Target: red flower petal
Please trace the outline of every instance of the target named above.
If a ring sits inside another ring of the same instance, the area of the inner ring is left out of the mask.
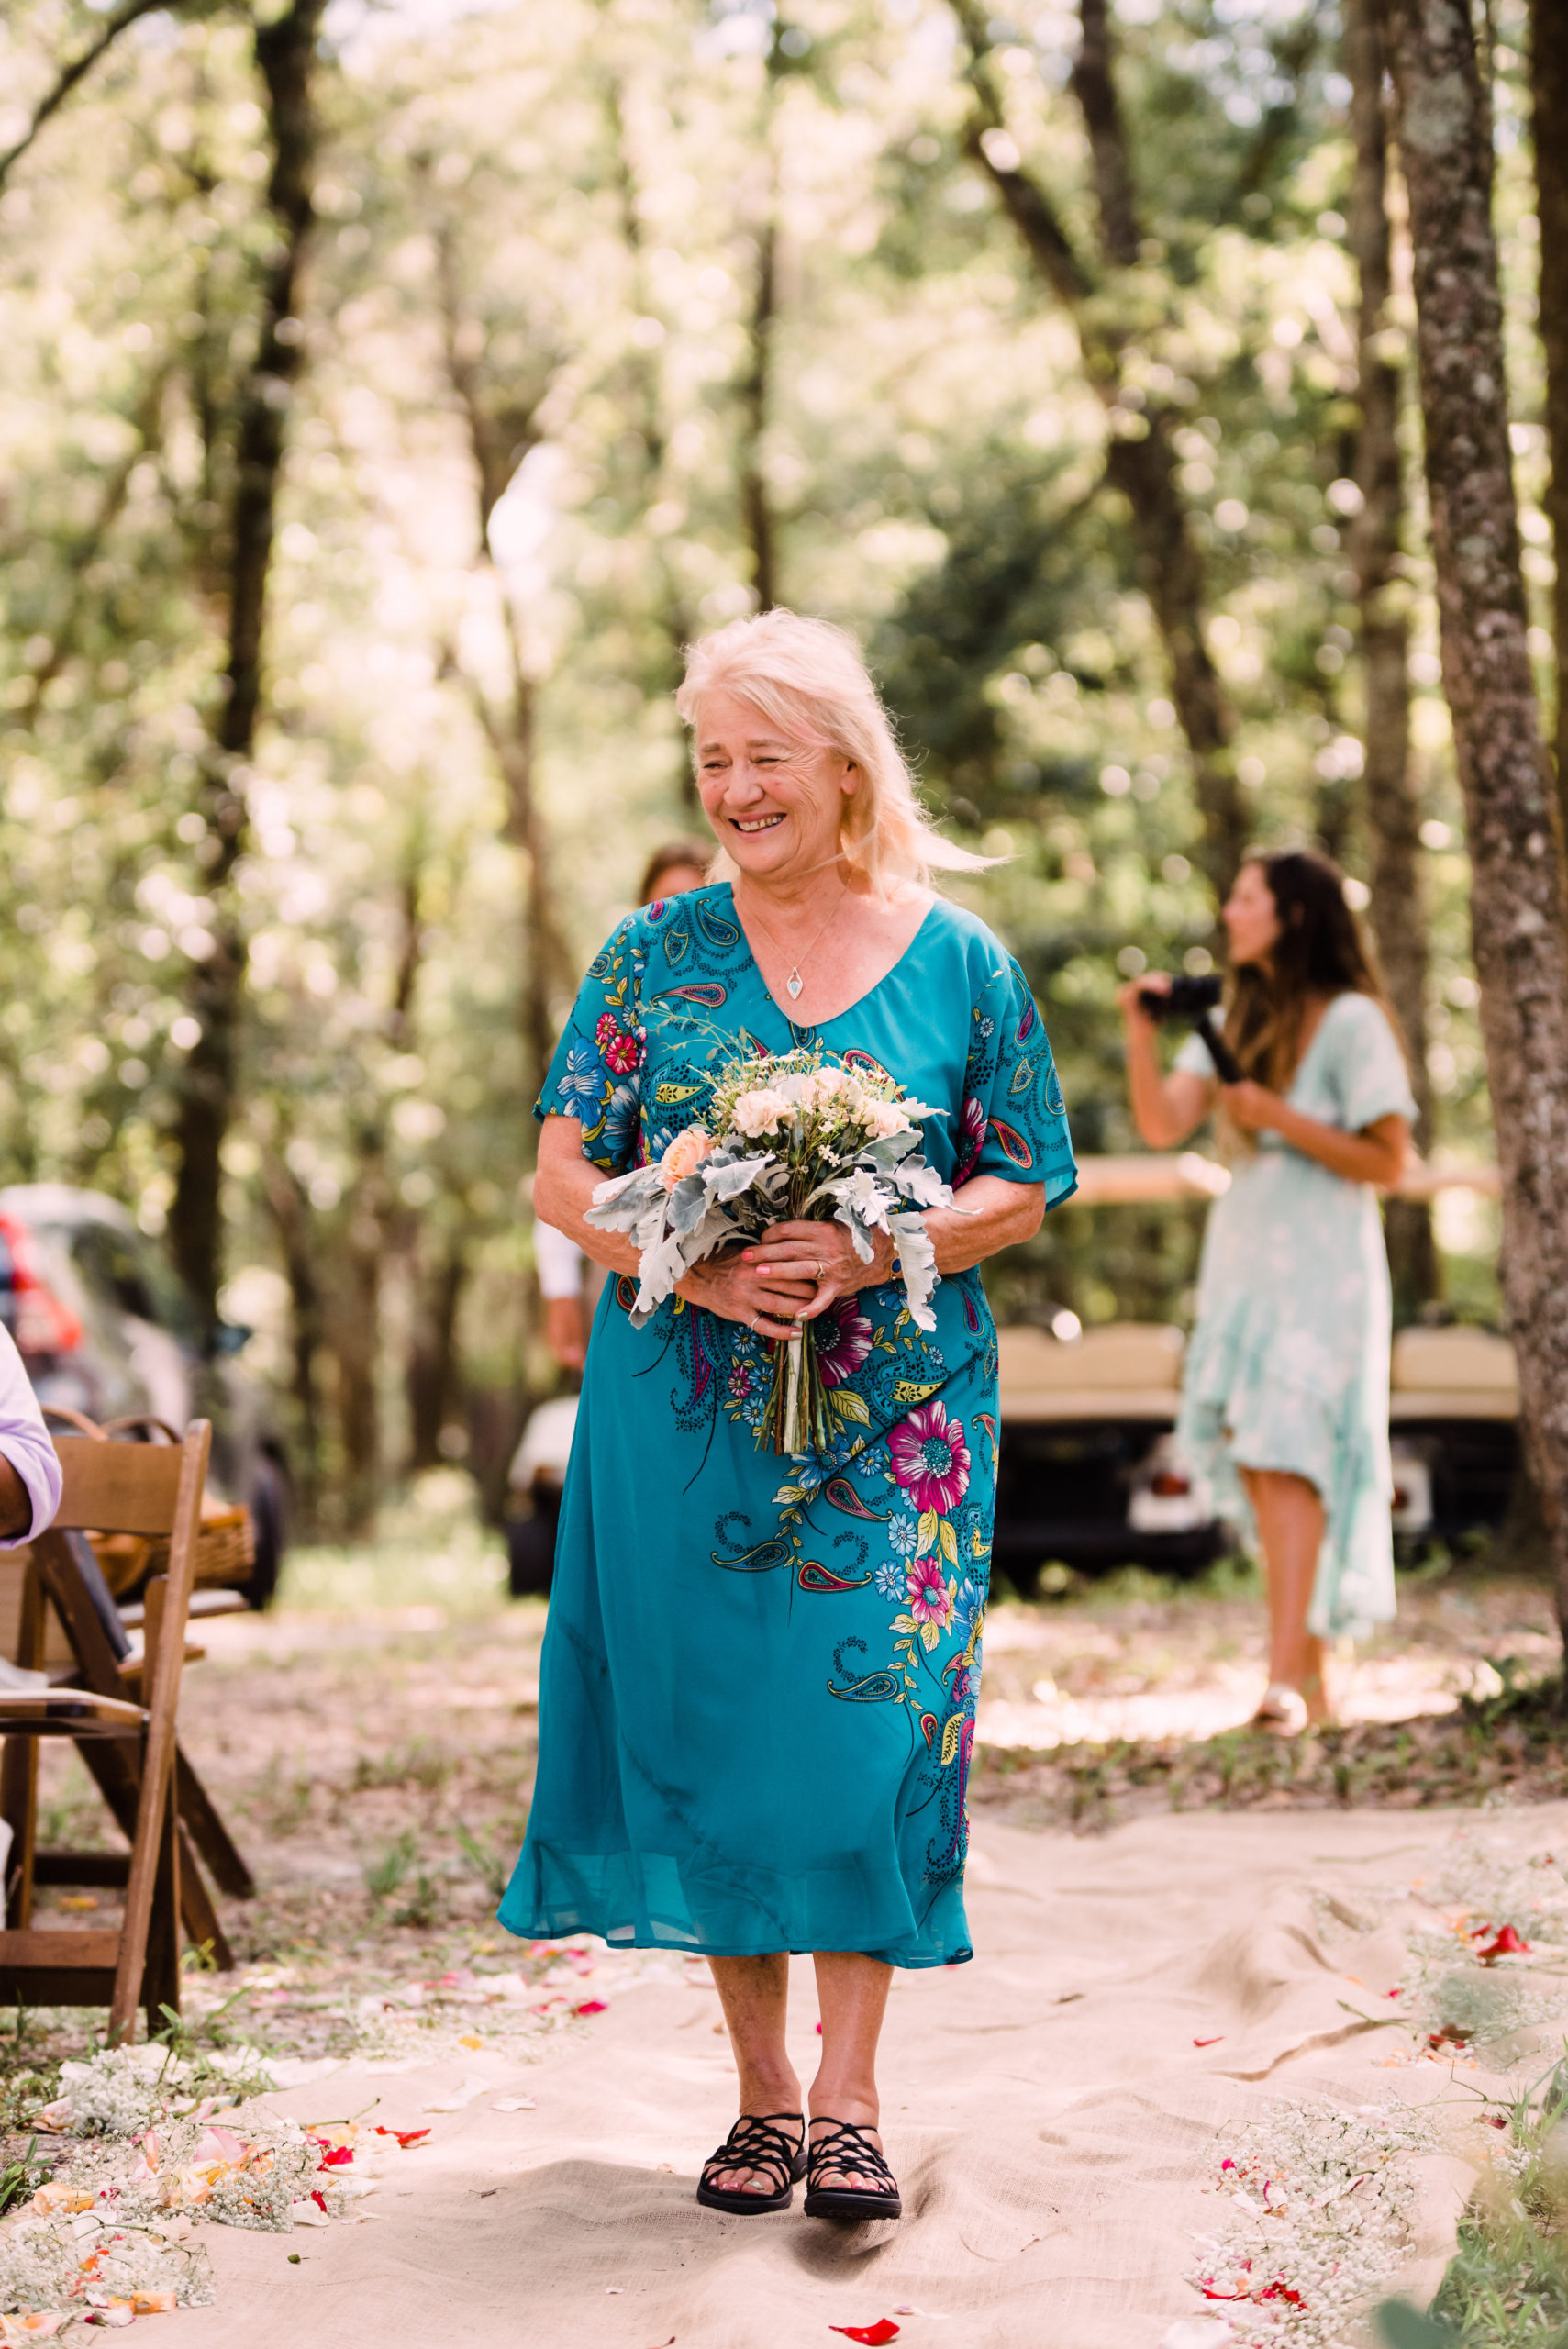
[[[828,2329],[857,2342],[873,2345],[873,2349],[880,2349],[880,2345],[889,2343],[898,2337],[901,2328],[890,2320],[883,2319],[869,2327],[832,2326]]]
[[[404,2132],[376,2124],[375,2133],[396,2138],[402,2149],[406,2149],[428,2137],[431,2132],[428,2128],[407,2132]]]
[[[580,2017],[586,2017],[604,2012],[608,2010],[607,2002],[600,1999],[590,1999],[578,2004],[574,2009],[575,2014]]]
[[[1218,2034],[1211,2037],[1195,2037],[1192,2043],[1195,2048],[1204,2048],[1220,2043],[1225,2034]]]
[[[1511,1924],[1505,1924],[1498,1932],[1492,1944],[1477,1953],[1481,1963],[1490,1964],[1499,1957],[1507,1954],[1529,1954],[1530,1946],[1517,1932]]]

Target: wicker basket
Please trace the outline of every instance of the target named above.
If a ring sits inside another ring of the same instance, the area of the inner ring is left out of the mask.
[[[229,1586],[248,1581],[256,1559],[254,1528],[249,1509],[242,1506],[214,1508],[204,1515],[196,1538],[195,1576],[197,1586]],[[147,1580],[166,1572],[171,1553],[167,1538],[150,1539],[128,1535],[89,1537],[115,1598],[126,1598]]]

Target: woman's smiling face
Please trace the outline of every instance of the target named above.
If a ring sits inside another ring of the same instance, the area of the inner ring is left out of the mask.
[[[744,874],[757,882],[797,878],[837,860],[844,800],[855,789],[859,773],[841,754],[794,740],[780,732],[753,704],[724,691],[715,691],[703,697],[696,729],[698,788],[705,812],[718,841]]]

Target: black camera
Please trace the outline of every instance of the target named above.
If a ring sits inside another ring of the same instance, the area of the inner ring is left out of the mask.
[[[1176,1018],[1195,1024],[1218,1008],[1222,996],[1222,981],[1217,976],[1197,976],[1182,974],[1173,976],[1168,990],[1140,988],[1139,1002],[1147,1015],[1157,1021]]]
[[[1156,1021],[1176,1019],[1186,1020],[1202,1038],[1219,1080],[1226,1085],[1240,1082],[1244,1072],[1218,1028],[1214,1016],[1222,1001],[1222,981],[1216,975],[1173,974],[1168,990],[1140,988],[1138,1000],[1147,1015]]]

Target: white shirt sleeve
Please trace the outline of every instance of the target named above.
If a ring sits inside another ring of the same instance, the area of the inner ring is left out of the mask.
[[[1175,1056],[1173,1064],[1173,1070],[1195,1074],[1208,1078],[1214,1078],[1217,1074],[1207,1046],[1201,1034],[1195,1030],[1188,1034]]]
[[[0,1451],[19,1475],[32,1503],[32,1518],[27,1531],[1,1543],[0,1547],[14,1547],[48,1529],[59,1506],[62,1486],[61,1469],[19,1354],[9,1333],[0,1326]]]
[[[584,1253],[570,1237],[541,1220],[536,1219],[533,1233],[535,1259],[541,1295],[547,1301],[581,1296]]]

